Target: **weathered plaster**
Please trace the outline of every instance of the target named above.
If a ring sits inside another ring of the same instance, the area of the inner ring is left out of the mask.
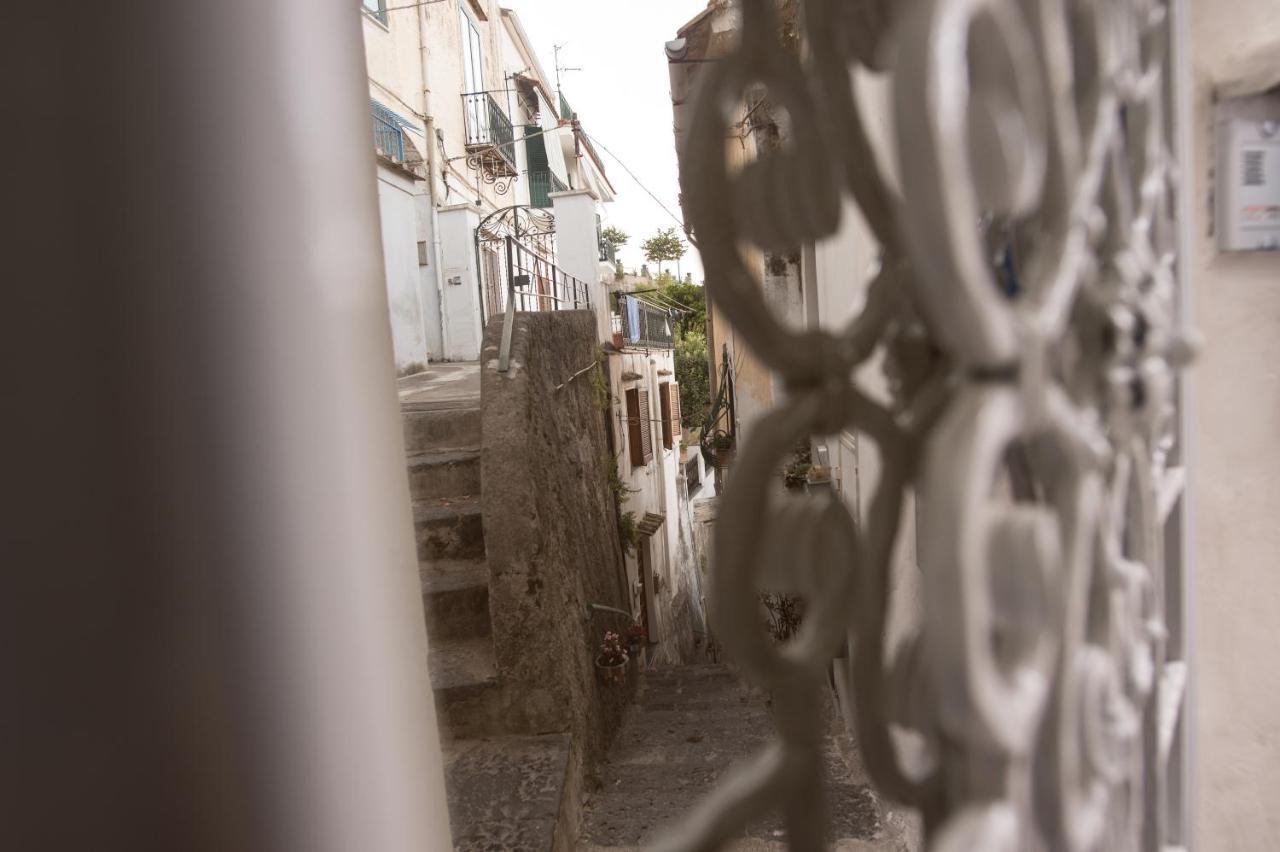
[[[619,626],[597,615],[587,619],[587,603],[626,608],[621,551],[606,470],[607,450],[602,413],[597,406],[589,374],[556,388],[598,357],[594,315],[587,311],[517,314],[513,333],[510,371],[498,374],[496,365],[502,322],[494,321],[486,331],[482,365],[482,501],[487,559],[490,571],[490,608],[497,662],[502,683],[522,706],[531,732],[568,731],[573,735],[570,779],[602,754],[629,698],[629,689],[599,684],[594,668],[595,653],[605,629]],[[572,779],[566,801],[574,800]]]

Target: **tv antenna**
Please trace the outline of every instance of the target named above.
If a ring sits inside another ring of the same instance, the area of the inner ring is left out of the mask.
[[[562,72],[582,71],[582,67],[572,67],[562,66],[559,57],[561,51],[569,42],[565,42],[557,45],[553,45],[554,51],[555,70],[556,80],[556,92],[559,99],[563,104],[564,100],[561,85],[561,76]],[[560,109],[560,104],[555,104],[557,111]],[[570,116],[563,118],[572,118]]]

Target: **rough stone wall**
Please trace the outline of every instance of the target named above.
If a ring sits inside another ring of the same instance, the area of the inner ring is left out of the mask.
[[[594,670],[595,653],[605,629],[619,629],[618,619],[601,613],[587,620],[588,602],[627,609],[616,516],[605,467],[608,454],[602,414],[593,391],[591,370],[579,375],[561,389],[555,388],[599,358],[594,315],[586,310],[516,315],[509,372],[496,370],[502,320],[489,324],[482,354],[482,505],[490,584],[490,608],[500,680],[532,732],[568,731],[573,734],[572,764],[591,766],[604,750],[634,686],[634,666],[626,688],[600,685]]]

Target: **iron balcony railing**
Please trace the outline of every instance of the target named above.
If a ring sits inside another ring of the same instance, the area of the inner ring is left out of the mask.
[[[673,349],[673,320],[669,311],[627,294],[616,294],[616,309],[620,322],[624,345],[655,349]]]
[[[372,103],[374,144],[378,154],[399,163],[404,162],[405,154],[403,133],[400,124],[389,110],[376,103]]]
[[[513,172],[516,166],[513,125],[500,104],[487,92],[462,94],[464,109],[467,150],[492,148]]]
[[[549,208],[553,206],[550,193],[564,191],[568,188],[552,170],[530,170],[528,174],[530,206],[540,208]]]

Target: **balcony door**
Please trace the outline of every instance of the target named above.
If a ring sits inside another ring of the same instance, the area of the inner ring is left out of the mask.
[[[464,9],[459,9],[463,72],[464,76],[463,86],[465,94],[484,92],[482,46],[479,26]],[[482,97],[464,98],[469,144],[488,138],[488,115],[485,107],[486,99]]]

